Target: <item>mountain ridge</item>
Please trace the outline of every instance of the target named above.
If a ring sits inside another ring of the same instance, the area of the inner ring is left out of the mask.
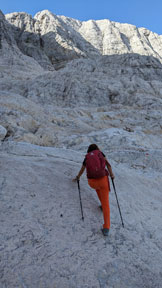
[[[107,19],[101,20],[97,20],[79,21],[79,20],[63,16],[58,16],[47,10],[43,10],[43,11],[36,13],[34,17],[24,12],[20,13],[12,13],[5,15],[7,21],[21,30],[24,29],[24,32],[29,32],[41,36],[44,43],[49,42],[45,50],[49,55],[49,49],[51,54],[51,59],[53,56],[53,62],[57,60],[67,60],[74,59],[77,57],[95,57],[101,55],[105,55],[129,53],[138,53],[142,55],[153,56],[162,61],[162,50],[159,48],[162,44],[162,36],[152,32],[144,28],[138,28],[131,24],[115,22]],[[53,55],[51,47],[52,47],[59,51]],[[67,57],[63,57],[63,50],[65,54],[68,49]],[[54,34],[47,34],[51,32]],[[25,24],[25,29],[23,28]],[[85,42],[83,43],[83,38]]]

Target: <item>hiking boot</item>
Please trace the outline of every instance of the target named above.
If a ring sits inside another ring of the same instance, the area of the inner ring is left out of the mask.
[[[104,228],[103,227],[102,232],[104,236],[108,236],[109,232],[109,229],[108,228]]]

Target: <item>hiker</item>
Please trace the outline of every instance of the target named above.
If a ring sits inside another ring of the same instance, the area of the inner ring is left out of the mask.
[[[88,181],[89,186],[94,189],[96,190],[99,200],[101,204],[101,208],[103,212],[104,222],[102,230],[102,232],[104,236],[108,236],[109,231],[110,227],[110,216],[109,197],[110,185],[108,176],[110,175],[111,178],[114,179],[114,174],[113,174],[111,166],[105,156],[103,152],[102,153],[96,144],[91,144],[88,148],[87,153],[85,157],[81,168],[77,176],[72,180],[74,181],[78,181],[85,170],[86,169]],[[106,165],[107,169],[105,167]]]

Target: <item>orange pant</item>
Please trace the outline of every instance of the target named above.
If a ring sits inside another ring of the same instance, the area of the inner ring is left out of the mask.
[[[104,222],[103,228],[107,228],[110,229],[110,215],[109,198],[109,193],[110,189],[108,177],[106,176],[103,177],[98,179],[88,179],[88,183],[90,187],[96,190],[98,197],[101,203],[103,212]]]

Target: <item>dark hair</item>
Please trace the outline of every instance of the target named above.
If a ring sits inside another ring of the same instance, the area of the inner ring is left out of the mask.
[[[94,150],[100,150],[96,144],[92,144],[90,145],[89,146],[87,152],[88,153]]]

